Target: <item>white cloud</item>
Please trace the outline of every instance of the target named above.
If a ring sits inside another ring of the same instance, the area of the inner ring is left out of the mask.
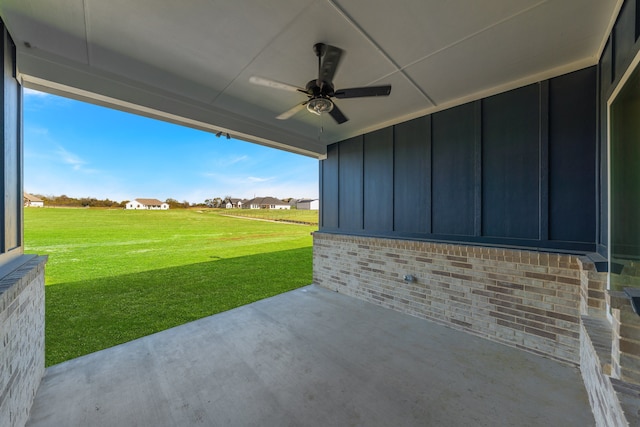
[[[63,162],[72,166],[73,170],[79,171],[81,167],[87,163],[78,156],[68,151],[64,147],[58,146],[57,153],[60,157]]]
[[[226,162],[227,165],[230,165],[245,161],[249,159],[250,158],[246,155],[242,155],[231,159]]]
[[[250,176],[246,178],[246,181],[250,183],[259,183],[271,181],[275,178],[273,177],[263,178]]]
[[[23,94],[24,96],[41,97],[46,97],[51,96],[47,93],[41,92],[33,89],[25,88],[23,90]]]
[[[28,125],[30,126],[25,126],[25,133],[29,134],[30,135],[37,136],[41,137],[50,135],[49,134],[49,129],[47,128],[34,125]]]

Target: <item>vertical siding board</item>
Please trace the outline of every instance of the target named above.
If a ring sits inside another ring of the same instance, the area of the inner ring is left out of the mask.
[[[482,236],[482,102],[479,100],[474,103],[474,166],[475,170],[474,177],[474,236]]]
[[[426,135],[427,137],[427,145],[426,149],[428,169],[426,170],[427,186],[425,196],[428,206],[426,213],[426,229],[428,233],[433,234],[433,115],[428,115]]]
[[[538,239],[539,231],[539,98],[538,85],[530,85],[483,100],[483,119],[482,123],[483,135],[483,193],[482,228],[485,236],[533,239]]]
[[[402,233],[410,232],[415,233],[431,233],[431,124],[430,115],[396,125],[394,135],[394,231]]]
[[[322,178],[322,195],[321,199],[322,208],[323,228],[332,229],[336,229],[340,227],[339,220],[339,194],[341,190],[339,183],[339,160],[340,144],[333,144],[327,147],[327,158],[321,162],[323,171]]]
[[[600,87],[602,96],[602,100],[604,103],[605,108],[602,112],[606,112],[606,104],[613,80],[613,36],[610,36],[606,44],[601,57],[599,69],[600,69]]]
[[[634,1],[625,1],[622,6],[616,23],[613,30],[613,38],[615,42],[613,63],[615,72],[615,78],[619,79],[628,67],[632,59],[635,42],[636,6]]]
[[[597,208],[595,195],[596,183],[596,154],[597,150],[596,137],[596,93],[595,86],[597,76],[595,66],[550,80],[549,120],[550,126],[549,164],[550,168],[549,209],[550,209],[549,238],[553,240],[588,242],[593,241],[596,233],[596,212]],[[594,90],[584,90],[590,86]]]
[[[338,220],[341,231],[361,231],[363,228],[363,211],[364,207],[363,200],[363,136],[358,136],[340,143],[338,171],[338,184],[340,189],[338,193],[339,215]]]
[[[542,81],[539,86],[539,159],[540,163],[539,168],[539,233],[538,239],[542,240],[549,240],[549,119],[549,81]]]
[[[364,214],[364,229],[381,232],[389,232],[393,230],[393,127],[388,127],[364,136]]]
[[[433,114],[432,119],[432,171],[433,175],[432,186],[432,230],[434,234],[445,235],[474,235],[475,203],[475,105],[471,103]]]

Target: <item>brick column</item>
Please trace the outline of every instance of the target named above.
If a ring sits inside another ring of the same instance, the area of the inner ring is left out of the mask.
[[[0,280],[0,427],[24,426],[28,418],[32,403],[44,372],[44,268],[47,257],[33,257],[32,259]]]
[[[640,316],[634,313],[628,298],[623,292],[610,291],[610,300],[611,312],[613,319],[613,328],[614,332],[612,350],[613,376],[626,382],[640,386]]]

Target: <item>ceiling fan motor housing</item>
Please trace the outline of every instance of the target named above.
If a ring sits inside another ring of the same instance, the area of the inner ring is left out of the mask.
[[[334,88],[331,82],[322,81],[320,86],[318,86],[318,80],[315,79],[308,82],[306,86],[306,93],[312,97],[329,97],[334,96]]]

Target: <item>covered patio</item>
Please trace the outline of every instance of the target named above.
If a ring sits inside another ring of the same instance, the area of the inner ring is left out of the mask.
[[[97,426],[310,426],[569,426],[584,427],[595,425],[579,369],[531,354],[312,285],[48,368],[35,399],[28,426]]]
[[[640,201],[640,0],[494,0],[489,2],[405,0],[393,2],[306,0],[189,1],[1,0],[3,66],[3,203],[0,215],[0,333],[0,417],[0,426],[45,425],[219,425],[572,425],[624,426],[640,424]],[[44,257],[24,256],[22,222],[23,88],[45,91],[319,159],[320,228],[314,235],[313,286],[44,370]]]

